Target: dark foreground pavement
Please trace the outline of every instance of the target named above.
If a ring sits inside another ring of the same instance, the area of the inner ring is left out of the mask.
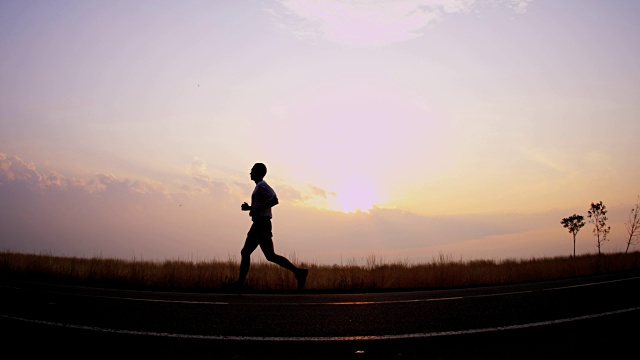
[[[640,274],[636,272],[624,275],[513,286],[384,294],[320,295],[307,294],[234,296],[221,294],[158,293],[85,288],[5,281],[0,282],[1,359],[27,358],[102,359],[609,359],[629,359],[637,357],[637,327],[640,322]]]
[[[31,359],[46,358],[81,359],[361,359],[550,359],[631,359],[637,356],[637,327],[640,322],[640,312],[634,312],[550,326],[477,334],[455,335],[416,339],[392,340],[359,340],[324,342],[223,341],[219,340],[170,338],[107,333],[32,324],[0,318],[0,327],[4,332],[2,351],[4,359]]]

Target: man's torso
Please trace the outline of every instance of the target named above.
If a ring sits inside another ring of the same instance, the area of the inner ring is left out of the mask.
[[[275,191],[263,180],[259,182],[257,182],[251,197],[251,207],[261,207],[265,205],[271,199],[276,196]],[[259,212],[259,214],[254,214],[253,218],[259,217],[263,217],[272,218],[272,212],[270,207]]]

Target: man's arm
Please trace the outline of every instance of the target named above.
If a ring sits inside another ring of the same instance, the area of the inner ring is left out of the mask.
[[[267,203],[266,205],[265,203],[264,209],[273,207],[279,203],[279,201],[276,195],[274,195]]]
[[[262,211],[272,207],[278,204],[279,202],[277,196],[273,196],[270,200],[266,201],[268,202],[261,206],[248,206],[250,211],[250,215],[257,214],[258,214]]]
[[[278,197],[274,195],[267,203],[262,206],[251,206],[244,202],[240,208],[244,211],[250,211],[250,216],[252,216],[264,210],[272,207],[280,203],[279,202]]]

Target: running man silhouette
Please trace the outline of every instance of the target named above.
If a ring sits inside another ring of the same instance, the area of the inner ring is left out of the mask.
[[[274,190],[263,180],[267,172],[266,166],[262,163],[255,163],[250,172],[250,179],[257,183],[251,197],[251,206],[245,202],[241,205],[241,210],[245,211],[249,211],[252,221],[251,227],[248,233],[243,247],[241,251],[241,261],[239,278],[236,284],[241,291],[250,267],[250,256],[259,245],[267,260],[276,264],[293,272],[297,281],[297,285],[298,289],[302,289],[305,284],[308,273],[308,269],[300,268],[295,266],[286,258],[275,253],[272,238],[272,212],[271,208],[279,203],[277,196]]]

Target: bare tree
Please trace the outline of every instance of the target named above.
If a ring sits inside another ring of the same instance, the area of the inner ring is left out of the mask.
[[[610,226],[606,226],[606,222],[608,219],[606,215],[608,211],[605,206],[601,201],[597,203],[591,203],[590,209],[588,210],[588,214],[589,222],[594,224],[593,234],[597,237],[598,255],[601,255],[601,244],[608,240],[607,237],[610,231]]]
[[[573,236],[573,255],[575,258],[576,252],[576,236],[580,229],[585,225],[584,221],[584,217],[581,215],[573,214],[572,216],[561,219],[561,223],[565,229],[566,227]]]
[[[628,218],[627,222],[625,224],[629,236],[625,253],[627,253],[630,246],[639,242],[640,234],[640,194],[638,197],[638,201],[630,212]]]

